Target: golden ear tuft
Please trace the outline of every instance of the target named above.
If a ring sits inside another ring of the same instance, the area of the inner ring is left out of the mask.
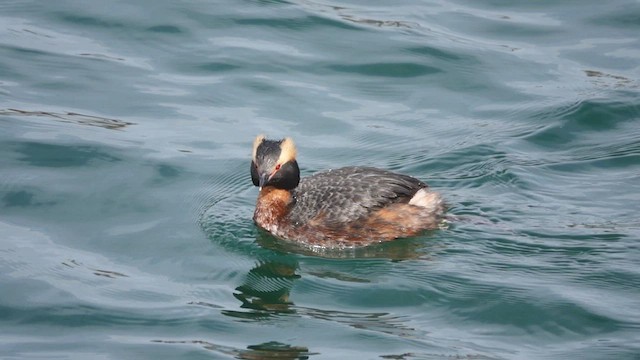
[[[289,161],[296,160],[297,151],[294,143],[291,138],[287,137],[287,138],[283,139],[280,145],[281,151],[278,161],[278,164],[283,164]]]
[[[255,162],[256,159],[257,149],[261,143],[265,140],[265,135],[263,134],[259,134],[255,139],[253,143],[253,151],[252,158]]]

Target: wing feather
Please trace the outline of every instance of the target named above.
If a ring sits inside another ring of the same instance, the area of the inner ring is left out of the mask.
[[[295,203],[291,213],[292,220],[300,224],[320,216],[327,222],[342,223],[358,220],[379,209],[394,203],[407,203],[417,191],[428,186],[424,182],[409,176],[369,167],[347,167],[345,168],[326,171],[302,179],[298,187],[293,192]]]

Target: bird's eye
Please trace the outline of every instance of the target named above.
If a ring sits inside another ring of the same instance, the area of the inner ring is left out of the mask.
[[[275,167],[275,171],[277,171],[281,168],[281,164],[277,164]]]

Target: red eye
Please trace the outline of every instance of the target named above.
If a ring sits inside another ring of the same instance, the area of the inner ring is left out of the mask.
[[[279,165],[278,163],[275,167],[275,171],[278,171],[281,167],[280,163]]]

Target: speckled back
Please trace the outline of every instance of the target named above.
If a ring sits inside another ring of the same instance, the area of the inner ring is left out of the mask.
[[[324,222],[344,223],[357,220],[382,207],[395,203],[407,202],[418,190],[427,187],[425,183],[412,177],[370,167],[347,167],[338,169],[321,172],[302,179],[298,187],[292,191],[295,201],[290,214],[291,221],[297,224],[303,224],[321,214]]]

